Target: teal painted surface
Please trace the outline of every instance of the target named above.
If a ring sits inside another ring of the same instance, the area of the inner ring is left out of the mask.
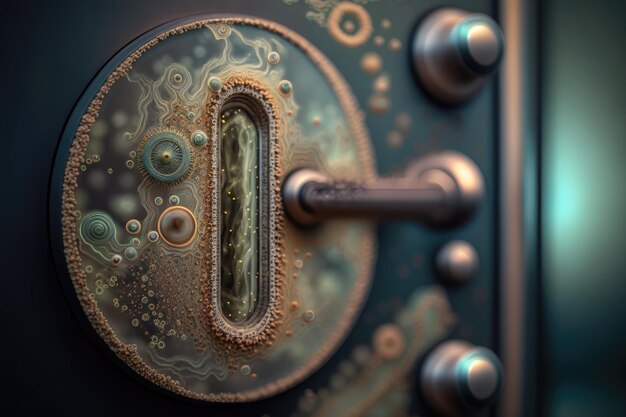
[[[543,288],[545,312],[545,365],[551,376],[546,395],[546,416],[561,417],[626,415],[626,334],[623,329],[626,316],[626,255],[626,78],[626,4],[622,1],[595,2],[564,0],[552,0],[543,4],[543,170]]]
[[[453,110],[435,105],[418,86],[411,71],[409,46],[416,20],[434,6],[454,5],[496,16],[494,0],[384,0],[366,5],[378,32],[383,18],[391,19],[393,25],[383,33],[386,40],[399,38],[402,48],[395,53],[386,46],[376,47],[372,41],[358,48],[348,48],[337,43],[324,27],[305,17],[311,2],[302,0],[289,7],[279,0],[179,1],[160,0],[89,2],[74,0],[61,5],[44,1],[15,3],[4,28],[17,42],[9,42],[16,65],[8,66],[6,94],[12,100],[1,105],[7,121],[5,138],[23,138],[23,127],[28,125],[28,140],[6,140],[9,155],[29,155],[29,165],[19,158],[11,159],[9,167],[20,181],[11,181],[8,194],[18,205],[6,204],[6,218],[28,220],[8,222],[4,235],[21,237],[7,246],[5,275],[22,278],[2,280],[2,293],[7,295],[0,316],[7,318],[5,331],[16,342],[7,344],[7,356],[29,359],[6,362],[2,368],[6,381],[4,406],[16,409],[20,415],[78,415],[88,409],[91,415],[115,415],[133,413],[168,415],[291,416],[307,389],[325,387],[356,345],[371,345],[373,328],[391,321],[416,289],[437,283],[432,260],[438,248],[451,239],[467,239],[482,257],[476,280],[465,286],[446,290],[458,320],[453,336],[496,349],[496,253],[498,245],[493,219],[497,217],[497,126],[496,85],[493,81],[473,101]],[[81,93],[101,66],[125,44],[151,28],[183,16],[235,12],[267,18],[285,24],[315,44],[334,63],[352,87],[365,114],[380,174],[400,173],[408,163],[426,152],[448,149],[462,151],[481,167],[487,186],[486,198],[477,216],[460,228],[439,232],[412,223],[380,225],[378,234],[379,256],[369,300],[347,342],[320,371],[290,391],[267,400],[243,405],[210,405],[191,403],[156,392],[123,372],[93,346],[72,317],[52,266],[46,235],[46,194],[55,147],[67,118]],[[365,53],[377,49],[384,61],[384,70],[392,81],[389,94],[393,99],[391,110],[383,116],[368,110],[373,78],[365,75],[358,64]],[[411,415],[433,415],[418,408],[417,370],[412,368],[408,385],[392,392],[408,403]],[[400,112],[408,113],[412,121],[403,143],[390,147],[387,138]],[[40,381],[50,381],[45,390],[35,389]],[[375,410],[385,417],[393,414]],[[38,254],[37,262],[33,262],[32,253]]]

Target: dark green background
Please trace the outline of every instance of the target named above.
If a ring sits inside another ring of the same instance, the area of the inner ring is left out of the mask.
[[[626,29],[626,1],[547,0],[542,2],[541,107],[543,156],[542,245],[543,274],[542,278],[544,322],[543,335],[544,360],[541,365],[549,381],[544,392],[546,414],[555,417],[602,416],[626,416]]]
[[[0,413],[20,415],[117,415],[123,412],[144,415],[149,410],[176,415],[209,415],[207,408],[153,392],[125,375],[97,350],[80,327],[52,270],[47,232],[48,181],[57,143],[67,119],[77,99],[103,64],[131,39],[166,21],[211,10],[247,12],[276,20],[286,20],[286,8],[277,0],[277,7],[267,8],[246,0],[212,1],[37,1],[3,2],[0,41],[2,46],[0,118],[3,186],[1,249],[3,270],[0,280],[0,327],[2,331],[0,373]],[[538,378],[533,380],[540,416],[562,417],[626,415],[626,134],[626,3],[622,1],[538,0],[539,98],[536,109],[540,119],[541,167],[540,219],[541,224],[539,295],[530,307],[539,311],[536,329],[537,341],[528,348],[538,347]],[[381,0],[408,18],[425,3],[447,4],[443,1]],[[258,416],[266,411],[282,408],[276,399],[238,408],[246,415]],[[394,152],[381,148],[381,172],[393,171]],[[405,66],[397,76],[408,85],[405,100],[414,99],[412,77]],[[291,24],[309,38],[320,29],[307,21]],[[401,235],[401,225],[383,228],[381,239]],[[358,57],[347,57],[340,70],[349,71]],[[210,409],[222,415],[234,409],[220,406]],[[488,330],[478,329],[478,339],[489,340]],[[366,85],[363,80],[349,80],[357,90]],[[496,4],[477,0],[486,12]],[[325,53],[340,55],[331,44]],[[450,1],[470,8],[470,1]],[[521,415],[535,416],[526,409]]]

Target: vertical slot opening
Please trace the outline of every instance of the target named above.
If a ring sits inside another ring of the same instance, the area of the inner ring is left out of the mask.
[[[268,211],[267,167],[266,147],[263,142],[266,136],[260,128],[258,107],[244,97],[233,97],[222,107],[219,120],[220,128],[220,198],[221,204],[220,241],[221,245],[220,266],[220,308],[225,319],[235,326],[253,325],[264,312],[268,276],[267,253],[269,245],[267,241],[266,222]]]

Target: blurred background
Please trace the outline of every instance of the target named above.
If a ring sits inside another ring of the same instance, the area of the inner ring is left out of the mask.
[[[541,306],[543,313],[541,336],[544,356],[540,366],[549,376],[544,398],[546,415],[558,417],[573,416],[618,416],[626,412],[626,235],[626,3],[622,1],[545,0],[541,2],[540,70],[542,173]]]
[[[536,117],[539,121],[539,206],[538,275],[535,289],[536,303],[532,306],[534,345],[537,349],[536,377],[528,381],[536,395],[532,407],[537,415],[549,417],[626,416],[626,1],[531,0],[535,33],[527,34],[536,41],[537,83]],[[142,405],[133,403],[134,381],[119,378],[85,338],[75,336],[80,331],[55,279],[42,285],[28,278],[50,274],[49,243],[45,235],[48,179],[57,140],[76,99],[102,64],[130,39],[167,20],[201,12],[208,1],[154,1],[147,10],[134,2],[60,2],[25,0],[2,3],[2,98],[0,108],[3,155],[4,196],[2,245],[3,273],[0,281],[0,326],[2,330],[1,397],[21,402],[24,415],[40,415],[48,404],[53,413],[72,408],[84,398],[91,398],[90,382],[115,380],[130,411],[142,413]],[[56,389],[49,375],[62,375],[68,364],[57,360],[54,338],[72,339],[75,374],[83,382],[70,385],[72,392]],[[103,15],[126,8],[132,17],[142,16],[143,22],[137,29],[133,20],[119,20],[113,28]],[[29,405],[29,392],[36,392],[47,404]],[[245,1],[232,1],[228,7],[245,9]],[[169,397],[153,407],[179,404]],[[46,310],[33,313],[43,298],[47,299]],[[90,36],[91,31],[111,33],[108,38]],[[191,411],[193,406],[183,403],[180,412]],[[402,2],[388,0],[390,8]],[[47,94],[53,87],[58,96]]]

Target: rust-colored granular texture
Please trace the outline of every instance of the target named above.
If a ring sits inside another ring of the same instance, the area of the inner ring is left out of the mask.
[[[373,31],[373,27],[370,16],[364,7],[361,5],[345,1],[338,4],[333,8],[329,14],[327,21],[328,30],[332,37],[344,45],[351,47],[355,47],[363,45],[370,37]],[[342,23],[347,14],[354,16],[359,23],[358,29],[353,33],[346,32],[342,27]]]
[[[145,52],[167,38],[216,23],[245,25],[258,27],[280,35],[303,51],[322,72],[337,95],[358,146],[360,160],[363,164],[364,174],[362,180],[367,181],[375,178],[375,169],[369,137],[363,122],[363,114],[359,111],[357,102],[345,81],[328,59],[304,38],[281,25],[261,19],[245,18],[220,18],[202,20],[175,28],[161,34],[144,44],[131,54],[110,74],[93,99],[82,118],[71,145],[64,176],[62,200],[62,220],[64,252],[76,293],[86,315],[98,334],[110,347],[115,354],[135,371],[156,385],[192,399],[216,402],[242,402],[255,400],[273,395],[294,385],[320,366],[345,336],[349,327],[364,301],[370,281],[375,249],[372,231],[362,242],[362,261],[359,265],[358,278],[342,318],[325,344],[312,359],[288,376],[257,389],[246,392],[217,394],[195,392],[182,387],[178,381],[155,370],[142,359],[134,346],[125,344],[119,339],[98,307],[95,299],[91,297],[80,255],[77,230],[79,220],[76,213],[77,202],[75,197],[81,165],[84,161],[91,127],[98,117],[104,98],[116,82],[131,70],[132,66]],[[285,253],[273,260],[278,270],[286,266]],[[280,193],[276,192],[276,210],[281,210]],[[276,232],[284,234],[282,222]]]
[[[219,245],[215,244],[205,248],[205,252],[213,255],[206,258],[206,267],[209,271],[210,282],[203,284],[203,295],[206,317],[219,352],[232,361],[242,356],[250,358],[271,346],[277,335],[285,309],[283,301],[283,284],[285,277],[286,256],[284,246],[284,216],[280,196],[280,186],[282,174],[280,153],[281,121],[277,104],[271,92],[259,82],[248,78],[233,76],[225,81],[221,89],[210,96],[205,113],[206,124],[213,138],[220,138],[220,116],[223,106],[230,100],[239,96],[249,97],[262,107],[260,125],[261,131],[266,132],[269,139],[269,170],[273,178],[269,183],[271,196],[269,226],[270,247],[274,252],[270,258],[270,274],[267,304],[259,306],[266,309],[257,322],[244,328],[234,326],[227,322],[220,310],[221,303],[219,299],[220,284],[219,279]],[[214,150],[219,149],[214,143],[211,159],[213,175],[205,206],[213,209],[205,210],[206,224],[219,224],[221,209],[214,189],[219,186],[219,152]],[[219,241],[218,228],[214,228],[209,239],[204,239],[203,245]]]

